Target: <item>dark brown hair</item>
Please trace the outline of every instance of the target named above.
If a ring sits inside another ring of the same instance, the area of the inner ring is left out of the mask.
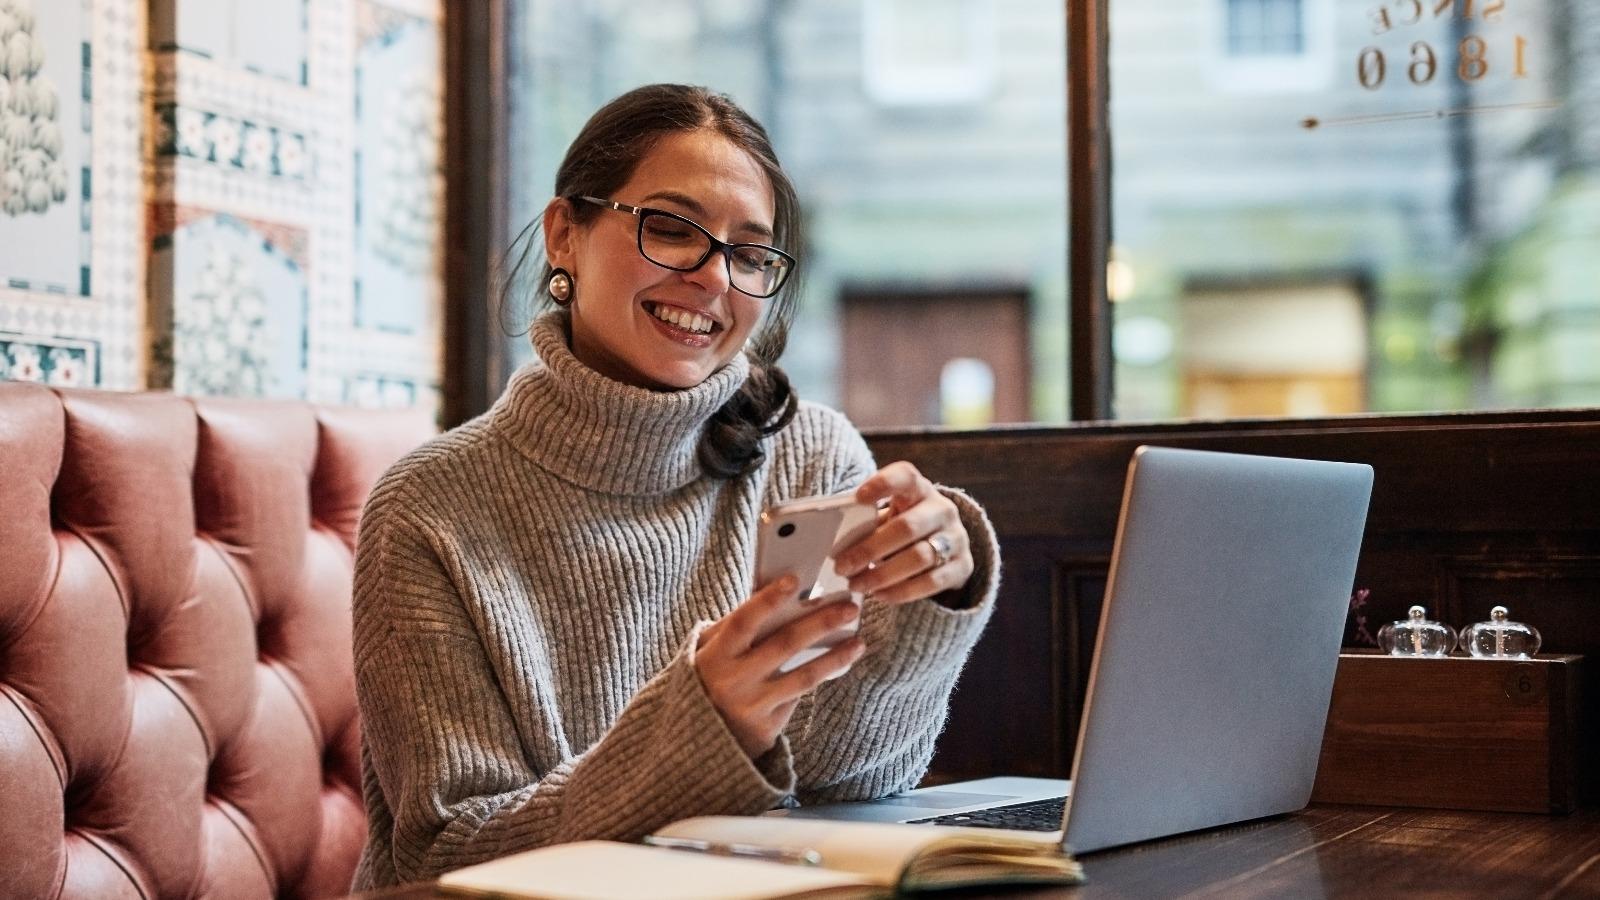
[[[672,84],[643,85],[618,97],[595,112],[570,145],[555,177],[555,196],[566,198],[581,196],[609,197],[629,180],[639,163],[661,138],[673,133],[711,129],[748,154],[766,174],[774,194],[774,244],[798,256],[801,237],[801,214],[797,193],[778,161],[765,128],[727,96],[702,87]],[[795,315],[795,298],[800,291],[798,273],[793,273],[776,296],[767,299],[763,323],[748,344],[751,374],[735,396],[711,417],[699,447],[700,462],[713,477],[731,479],[750,472],[764,460],[759,441],[785,427],[797,412],[797,399],[785,373],[777,366]],[[524,244],[519,254],[514,243],[511,255],[518,258],[502,285],[502,305],[517,288],[519,278],[535,249],[536,218],[516,241]],[[579,202],[573,206],[573,220],[586,225],[603,212],[599,206]],[[552,270],[547,260],[531,288],[542,304],[549,302],[544,290]]]

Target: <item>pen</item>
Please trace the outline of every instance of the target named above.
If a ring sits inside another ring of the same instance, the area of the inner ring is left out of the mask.
[[[692,839],[664,837],[651,835],[643,838],[645,844],[662,848],[727,856],[759,859],[802,866],[821,866],[823,857],[818,851],[807,848],[769,847],[750,844],[716,842]]]

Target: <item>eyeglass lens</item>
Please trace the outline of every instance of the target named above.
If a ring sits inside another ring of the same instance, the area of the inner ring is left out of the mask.
[[[647,213],[640,220],[640,246],[645,257],[656,264],[677,270],[692,270],[702,264],[711,247],[711,238],[706,232],[676,217],[659,213]],[[727,265],[731,284],[741,291],[759,297],[766,297],[776,292],[788,272],[788,262],[783,256],[771,250],[753,245],[733,245],[727,254]]]

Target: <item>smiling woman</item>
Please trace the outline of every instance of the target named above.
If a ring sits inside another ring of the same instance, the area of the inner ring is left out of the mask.
[[[631,90],[598,111],[574,139],[556,174],[555,195],[542,214],[545,264],[533,287],[569,310],[573,353],[589,367],[619,382],[651,389],[690,388],[746,350],[752,369],[735,402],[718,409],[701,448],[701,459],[712,472],[734,476],[759,460],[758,442],[785,425],[794,414],[795,399],[787,377],[775,364],[785,348],[799,290],[794,257],[777,249],[799,237],[799,204],[794,187],[779,164],[764,129],[728,98],[705,90],[658,85]],[[528,268],[537,233],[525,231],[519,262],[505,282],[509,291],[522,287],[519,271]],[[756,279],[741,273],[753,262],[769,277]],[[736,255],[758,247],[759,260]]]
[[[577,202],[634,214],[634,218],[601,216],[581,225],[575,218],[575,203],[561,187],[545,213],[546,252],[553,267],[571,271],[570,280],[587,287],[592,280],[596,297],[579,302],[575,291],[570,297],[575,355],[595,369],[625,383],[654,388],[684,388],[696,385],[739,353],[763,313],[763,302],[735,280],[732,253],[713,253],[717,245],[733,248],[711,231],[742,240],[771,239],[775,190],[755,159],[716,130],[698,129],[663,136],[641,159],[631,178],[614,192],[622,198],[662,204],[672,216],[579,195]]]
[[[594,838],[634,840],[673,820],[711,813],[755,814],[784,803],[874,798],[913,787],[925,773],[957,673],[991,613],[999,568],[994,534],[982,510],[961,491],[935,485],[904,461],[878,469],[860,434],[841,413],[798,399],[777,364],[794,311],[798,202],[762,127],[728,98],[701,88],[657,84],[630,91],[597,111],[569,148],[530,244],[545,255],[535,287],[549,307],[530,328],[536,360],[518,371],[493,409],[404,458],[377,484],[362,521],[355,581],[355,644],[370,828],[357,888],[430,878],[443,871],[545,844]],[[758,584],[751,566],[760,511],[805,496],[846,493],[865,507],[870,533],[835,556],[836,570],[866,602],[843,599],[802,605],[793,575]],[[858,621],[858,635],[788,669],[796,653]]]

